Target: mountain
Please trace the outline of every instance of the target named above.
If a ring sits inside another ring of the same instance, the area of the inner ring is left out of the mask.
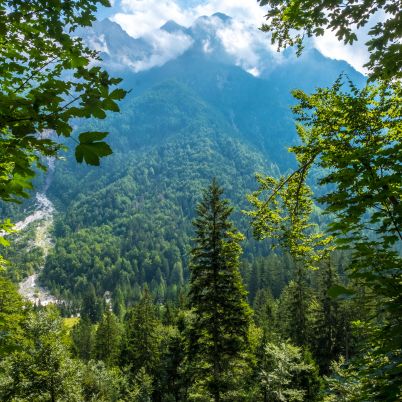
[[[107,122],[116,134],[112,143],[115,153],[98,169],[77,166],[72,162],[61,163],[57,166],[51,192],[59,210],[66,206],[55,226],[54,236],[56,240],[54,248],[48,257],[42,276],[43,284],[63,294],[66,299],[85,291],[88,283],[94,283],[100,295],[107,291],[122,293],[126,301],[138,294],[138,286],[146,282],[161,299],[174,297],[183,281],[188,278],[188,254],[192,230],[191,221],[196,203],[201,193],[213,177],[217,177],[237,206],[245,206],[245,192],[255,188],[254,173],[258,171],[271,172],[269,163],[262,153],[244,142],[243,138],[224,117],[187,87],[174,80],[159,84],[127,102],[120,117],[114,117]],[[236,218],[239,223],[244,220],[237,211]]]
[[[271,253],[267,244],[258,244],[252,240],[245,217],[239,211],[247,206],[245,195],[256,188],[254,173],[259,172],[276,175],[291,168],[295,163],[286,149],[296,141],[294,122],[289,108],[292,103],[291,90],[297,87],[311,92],[316,86],[328,86],[343,72],[360,85],[365,79],[345,63],[326,58],[313,49],[307,51],[299,61],[291,50],[279,57],[258,35],[250,32],[250,51],[229,44],[237,25],[230,17],[219,13],[197,19],[191,27],[183,27],[171,20],[154,33],[142,38],[131,38],[116,24],[108,20],[97,22],[91,29],[80,33],[89,44],[101,51],[105,66],[124,79],[124,86],[133,90],[121,104],[121,113],[110,115],[106,120],[83,123],[84,128],[109,131],[114,154],[103,161],[99,168],[77,165],[70,154],[56,164],[53,180],[48,192],[58,211],[53,233],[54,246],[49,255],[41,277],[42,283],[73,304],[79,301],[90,284],[94,285],[98,296],[110,291],[116,303],[126,304],[138,297],[142,285],[146,283],[161,302],[177,296],[188,277],[188,256],[192,234],[191,220],[202,190],[215,176],[225,189],[235,208],[234,220],[248,238],[244,245],[246,251],[243,272],[247,285],[254,295],[256,275],[265,275],[273,294],[279,294],[289,277],[292,265],[286,256]]]
[[[118,46],[112,42],[112,35],[103,34],[104,29],[121,33],[121,29],[116,23],[106,20],[92,28],[97,37],[105,37],[107,47],[114,50],[110,55],[101,54],[106,60],[106,65],[119,66],[117,73],[124,77],[125,88],[134,90],[130,97],[137,97],[157,84],[171,80],[179,82],[190,88],[194,93],[221,113],[224,117],[243,138],[285,169],[291,165],[291,157],[285,152],[294,139],[294,124],[289,106],[294,102],[290,92],[297,87],[310,93],[317,87],[331,85],[341,73],[345,74],[358,85],[364,85],[365,78],[344,61],[336,61],[325,57],[315,49],[307,49],[301,58],[296,57],[293,50],[287,50],[278,60],[278,54],[268,47],[268,38],[253,27],[240,26],[239,30],[249,39],[255,65],[249,64],[249,69],[260,69],[258,76],[247,71],[239,59],[225,42],[229,32],[233,36],[238,25],[229,17],[219,12],[209,17],[199,17],[190,28],[183,27],[172,21],[165,23],[151,38],[160,36],[162,32],[168,33],[169,39],[164,39],[163,44],[168,47],[170,42],[187,37],[188,49],[183,53],[178,55],[174,52],[170,55],[171,59],[167,61],[168,51],[163,58],[158,49],[154,49],[154,63],[158,60],[164,63],[142,71],[137,71],[139,66],[150,66],[150,58],[142,58],[141,54],[135,52],[138,41],[148,42],[150,48],[157,45],[149,38],[135,39],[124,33],[125,37],[118,35]],[[117,62],[130,54],[136,55],[128,64]],[[120,52],[122,45],[128,47],[133,46],[133,51]],[[113,64],[109,64],[110,58],[114,60]]]

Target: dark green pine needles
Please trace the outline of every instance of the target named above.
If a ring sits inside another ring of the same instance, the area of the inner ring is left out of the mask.
[[[245,369],[244,365],[248,349],[248,333],[250,310],[246,300],[246,292],[243,286],[239,269],[239,260],[242,250],[239,244],[243,237],[228,219],[233,209],[226,200],[221,199],[223,191],[214,178],[212,183],[204,192],[202,201],[197,206],[197,218],[193,221],[196,231],[195,245],[191,253],[191,266],[190,301],[194,316],[190,332],[190,357],[194,379],[191,393],[209,392],[215,401],[231,400],[241,388],[241,371]]]

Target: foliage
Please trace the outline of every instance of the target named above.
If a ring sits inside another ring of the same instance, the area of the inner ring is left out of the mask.
[[[62,0],[29,2],[18,0],[5,0],[0,3],[0,24],[2,92],[0,102],[1,145],[0,164],[1,179],[0,196],[3,201],[15,201],[20,197],[27,197],[26,190],[31,188],[30,180],[34,175],[33,165],[42,169],[41,156],[55,156],[62,146],[51,137],[49,132],[54,132],[59,136],[70,137],[73,129],[69,120],[75,118],[105,118],[108,110],[115,111],[119,110],[116,102],[124,97],[125,91],[121,89],[110,89],[121,80],[109,77],[108,73],[92,62],[98,58],[97,53],[85,47],[81,39],[73,36],[78,27],[91,25],[95,18],[94,14],[99,3],[105,6],[111,5],[107,0],[66,1]],[[91,164],[99,164],[99,158],[111,153],[110,147],[102,141],[107,133],[81,133],[77,141],[76,153],[78,162],[86,161]]]
[[[115,315],[108,308],[104,314],[97,328],[95,337],[96,349],[96,358],[105,362],[108,366],[115,365],[119,357],[121,349],[121,341],[122,329]]]
[[[76,161],[98,166],[100,158],[111,154],[112,150],[103,139],[107,136],[106,132],[83,132],[76,138],[72,137],[73,128],[72,119],[89,118],[105,119],[107,111],[119,112],[117,102],[126,96],[126,90],[115,87],[122,79],[113,78],[98,65],[98,53],[87,48],[80,38],[73,36],[77,28],[91,25],[98,5],[110,6],[109,0],[41,0],[35,1],[13,0],[2,0],[0,4],[0,140],[0,200],[7,202],[21,202],[21,197],[28,198],[29,192],[33,187],[32,180],[38,170],[46,170],[45,158],[58,156],[60,150],[64,148],[64,140],[57,140],[55,136],[71,138],[76,144]],[[0,245],[7,245],[3,233],[10,231],[10,222],[6,220],[0,222]],[[0,267],[7,263],[0,254]]]
[[[348,269],[349,276],[373,291],[380,313],[384,314],[383,330],[388,334],[381,340],[380,350],[387,351],[398,349],[402,346],[400,320],[401,292],[400,284],[402,260],[394,247],[401,244],[402,210],[401,206],[402,188],[400,184],[402,153],[401,141],[400,103],[401,89],[399,84],[389,86],[369,87],[360,91],[352,86],[353,94],[341,92],[341,83],[337,82],[332,89],[319,91],[310,97],[300,93],[296,95],[300,102],[295,111],[306,126],[299,126],[299,132],[304,144],[293,148],[301,164],[314,154],[319,166],[327,169],[328,173],[320,181],[321,185],[334,185],[335,189],[318,200],[326,204],[326,212],[334,214],[335,218],[328,228],[335,235],[340,246],[351,248],[353,255],[352,263]]]
[[[400,16],[400,12],[402,5],[400,1],[375,0],[362,2],[346,1],[328,1],[314,2],[303,0],[295,2],[271,0],[259,0],[260,6],[269,6],[266,17],[267,22],[260,28],[264,31],[272,32],[272,42],[277,43],[279,48],[296,45],[301,53],[304,37],[321,36],[328,30],[334,31],[337,38],[347,44],[352,44],[358,40],[356,32],[367,24],[372,16],[378,16],[384,13],[385,17],[371,26],[368,32],[370,39],[365,43],[370,53],[370,58],[366,66],[371,72],[372,78],[379,79],[401,78],[402,70],[402,45],[400,40],[402,35]]]
[[[277,312],[278,322],[278,327],[283,338],[289,338],[293,344],[299,346],[308,345],[309,313],[309,306],[312,299],[312,292],[308,285],[306,275],[299,272],[295,280],[292,280],[283,291],[279,299]]]
[[[135,376],[133,384],[132,389],[129,395],[130,401],[137,402],[152,402],[153,383],[152,376],[149,375],[146,370],[145,367],[141,367]]]
[[[187,390],[189,387],[191,378],[189,376],[187,360],[187,329],[188,323],[186,322],[187,312],[181,311],[177,319],[177,326],[171,325],[163,327],[163,331],[161,345],[161,353],[160,366],[158,372],[158,385],[157,394],[162,395],[168,401],[178,401],[186,399]]]
[[[121,399],[125,394],[126,380],[118,368],[107,368],[103,362],[91,360],[86,365],[82,365],[80,372],[81,377],[82,401],[119,402],[125,399]]]
[[[400,181],[402,161],[400,106],[401,88],[399,83],[366,87],[360,91],[349,82],[349,91],[344,91],[341,77],[331,88],[319,90],[311,96],[296,90],[294,94],[299,103],[294,107],[299,123],[297,128],[302,144],[292,148],[299,163],[299,170],[275,183],[270,178],[260,181],[264,190],[265,180],[272,182],[267,202],[259,200],[260,192],[250,198],[256,209],[252,212],[254,228],[263,232],[271,226],[270,219],[275,221],[280,203],[290,202],[298,205],[304,201],[302,192],[282,192],[282,183],[298,188],[303,188],[309,170],[313,164],[324,170],[318,184],[326,187],[326,193],[317,200],[325,206],[324,212],[331,215],[332,221],[328,226],[338,248],[349,249],[353,255],[348,270],[349,278],[369,290],[365,295],[365,302],[374,302],[381,320],[374,319],[371,344],[367,346],[378,359],[389,358],[389,365],[381,374],[388,385],[383,391],[393,396],[401,386],[397,376],[402,333],[400,320],[402,260],[396,249],[402,243],[401,228],[402,218]],[[281,228],[287,242],[291,231]],[[371,375],[379,377],[379,371],[373,371]],[[336,289],[343,289],[338,284]],[[268,207],[275,209],[267,211]]]
[[[74,355],[80,359],[86,362],[90,360],[93,356],[95,344],[94,335],[94,328],[90,320],[86,317],[82,317],[74,326],[71,332],[72,346],[72,350]]]
[[[379,356],[370,352],[348,364],[342,358],[337,362],[333,362],[332,367],[332,375],[325,378],[327,385],[328,391],[324,400],[327,402],[338,401],[348,401],[352,402],[364,400],[378,400],[390,402],[400,400],[402,396],[401,390],[396,388],[392,377],[379,375],[373,377],[372,372],[380,372],[383,370],[389,370],[388,364],[392,361],[385,355]],[[398,373],[396,370],[395,374],[397,377]]]
[[[276,178],[257,174],[256,178],[259,185],[258,190],[246,198],[255,209],[244,213],[252,218],[251,223],[255,237],[261,240],[267,238],[277,240],[279,245],[290,253],[296,264],[301,265],[305,268],[314,269],[317,263],[328,254],[331,249],[330,245],[332,238],[324,235],[317,230],[317,225],[310,222],[314,202],[311,199],[311,191],[305,182],[307,173],[308,162],[307,167],[299,170],[289,177]],[[267,199],[259,199],[268,194]]]
[[[354,308],[350,300],[343,300],[329,295],[329,290],[334,288],[340,281],[337,273],[330,260],[324,261],[320,267],[318,277],[317,291],[315,297],[311,301],[309,308],[308,329],[309,346],[320,368],[321,373],[328,374],[332,362],[343,356],[347,359],[352,355],[354,347],[352,334],[351,321],[360,317],[356,315],[357,308]]]
[[[239,270],[239,258],[241,251],[239,243],[243,238],[228,219],[232,211],[227,201],[221,198],[223,191],[214,179],[211,184],[204,192],[202,201],[197,205],[197,216],[193,223],[196,233],[195,244],[192,250],[191,257],[190,302],[193,309],[194,319],[190,333],[190,359],[196,363],[194,380],[204,384],[215,401],[224,400],[225,392],[231,389],[229,385],[233,378],[236,366],[236,360],[240,362],[247,350],[248,342],[247,338],[250,310],[246,300],[246,293],[243,287]]]
[[[140,372],[141,368],[145,370],[145,374],[152,375],[155,371],[159,363],[160,355],[159,345],[160,343],[160,335],[158,330],[159,322],[153,302],[148,290],[145,288],[143,296],[139,302],[127,311],[125,324],[126,332],[124,337],[124,341],[121,358],[122,362],[130,367],[130,371],[135,375]]]
[[[312,401],[317,400],[320,383],[315,365],[313,361],[308,361],[300,348],[284,342],[277,344],[269,342],[264,345],[263,353],[259,365],[258,381],[261,394],[259,400],[280,402],[278,401]],[[309,387],[303,388],[300,380],[303,376],[309,378],[310,383]]]
[[[350,400],[396,400],[400,396],[402,385],[400,380],[402,340],[401,315],[401,290],[402,260],[399,252],[402,240],[401,231],[401,131],[401,56],[400,3],[384,1],[354,2],[279,2],[262,0],[260,4],[270,6],[267,17],[271,25],[264,25],[263,30],[274,31],[272,39],[282,47],[296,43],[301,51],[302,37],[300,30],[310,36],[324,35],[324,28],[332,28],[340,40],[351,43],[357,39],[353,31],[355,23],[359,29],[368,22],[371,15],[384,10],[387,20],[377,23],[369,32],[371,38],[366,44],[370,53],[370,60],[366,65],[370,70],[370,80],[379,80],[376,85],[359,90],[350,82],[346,92],[342,87],[342,77],[331,88],[319,89],[312,95],[307,95],[301,91],[293,91],[299,103],[294,109],[298,117],[299,123],[297,128],[302,144],[292,148],[299,162],[299,168],[290,178],[302,172],[308,171],[313,164],[325,169],[319,184],[326,187],[326,194],[318,199],[334,218],[329,227],[339,247],[352,250],[352,259],[347,271],[354,284],[363,287],[363,301],[375,309],[368,324],[358,323],[370,337],[364,344],[360,355],[350,364],[350,375],[358,383],[346,382],[346,386],[351,385]],[[337,285],[328,292],[334,296],[340,295],[362,297],[349,289]],[[298,179],[302,186],[305,176]],[[358,389],[358,397],[353,389]]]
[[[4,355],[18,349],[22,340],[22,324],[25,317],[25,313],[23,309],[24,303],[17,290],[14,284],[0,275],[0,355]]]
[[[5,401],[14,400],[43,401],[69,400],[74,401],[79,401],[80,394],[79,379],[79,373],[77,367],[69,356],[61,321],[55,309],[46,309],[36,313],[30,312],[25,323],[25,331],[24,348],[7,356],[1,363],[0,373],[1,379],[1,399]]]
[[[94,286],[91,282],[87,287],[84,292],[80,314],[83,319],[89,320],[93,324],[97,322],[101,319],[102,315],[102,306],[103,308],[102,301],[104,300],[100,300],[96,295]]]

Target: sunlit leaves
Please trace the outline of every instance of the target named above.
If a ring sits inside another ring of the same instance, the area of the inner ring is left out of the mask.
[[[290,176],[277,179],[260,175],[256,177],[259,184],[259,189],[247,197],[254,210],[244,212],[253,219],[251,223],[255,237],[262,239],[272,239],[277,240],[278,244],[290,252],[294,259],[303,263],[306,267],[314,268],[317,262],[323,258],[331,249],[332,237],[323,235],[312,222],[311,224],[310,218],[313,208],[310,189],[304,184],[306,169],[300,169]]]
[[[395,371],[401,361],[402,330],[400,318],[402,314],[402,259],[400,253],[402,241],[402,128],[401,83],[370,85],[361,90],[350,84],[344,88],[341,77],[331,88],[318,89],[315,94],[309,95],[295,90],[294,95],[298,102],[294,109],[298,122],[297,130],[301,140],[301,144],[291,148],[299,163],[299,168],[290,176],[276,180],[269,178],[259,178],[260,190],[249,198],[254,208],[250,213],[255,232],[261,237],[278,238],[282,245],[299,252],[308,253],[309,239],[301,229],[308,227],[304,218],[309,212],[309,194],[302,192],[310,168],[314,165],[320,169],[322,176],[317,183],[325,189],[325,194],[317,199],[331,220],[328,230],[334,237],[336,247],[351,250],[351,262],[347,269],[348,276],[353,282],[375,297],[362,297],[365,303],[375,302],[376,315],[370,323],[369,332],[370,343],[360,363],[364,391],[374,396],[370,400],[396,400],[395,396],[400,395],[401,381]],[[336,286],[329,289],[329,294],[334,297],[359,297],[352,289]],[[296,236],[300,244],[296,249],[292,236]],[[294,210],[299,217],[293,217]],[[366,364],[368,360],[376,363]],[[381,372],[375,368],[381,366]]]

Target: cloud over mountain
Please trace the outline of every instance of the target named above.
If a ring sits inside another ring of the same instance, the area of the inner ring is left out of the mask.
[[[153,0],[121,0],[111,19],[121,25],[126,32],[134,38],[138,38],[147,35],[168,21],[173,20],[187,28],[191,26],[198,17],[205,15],[210,15],[219,12],[229,15],[239,24],[245,24],[256,31],[263,21],[266,13],[266,8],[260,6],[256,0],[163,0],[159,1]],[[307,46],[311,46],[317,49],[326,56],[334,59],[345,60],[360,72],[365,72],[363,65],[368,59],[368,53],[365,45],[368,28],[359,36],[359,41],[352,46],[340,43],[331,31],[325,32],[324,36],[313,39]],[[257,63],[246,63],[244,59],[246,49],[241,47],[242,43],[246,46],[249,40],[250,32],[245,33],[243,25],[237,35],[224,35],[225,47],[237,57],[237,63],[246,69],[255,73],[260,70]],[[383,19],[384,16],[375,14],[371,19],[367,27],[374,25],[371,20],[378,19]],[[178,55],[182,50],[184,41],[178,40]],[[167,56],[160,56],[161,51],[154,59],[164,60]],[[252,41],[252,48],[259,47],[258,41]],[[270,42],[269,36],[263,34],[266,44]],[[255,52],[249,54],[252,58],[256,56]],[[171,48],[169,54],[175,54]],[[150,65],[153,63],[146,63],[143,65]],[[208,42],[205,47],[208,49]]]
[[[89,46],[101,52],[105,63],[114,69],[123,69],[128,68],[134,72],[138,72],[162,65],[170,60],[174,59],[191,49],[217,61],[237,65],[253,75],[259,75],[270,70],[284,58],[283,54],[277,53],[272,47],[265,34],[257,30],[252,25],[230,17],[223,13],[216,13],[210,16],[201,16],[194,21],[191,26],[187,27],[173,20],[169,20],[158,28],[145,32],[142,36],[135,38],[127,34],[120,25],[107,19],[96,23],[83,34]]]

